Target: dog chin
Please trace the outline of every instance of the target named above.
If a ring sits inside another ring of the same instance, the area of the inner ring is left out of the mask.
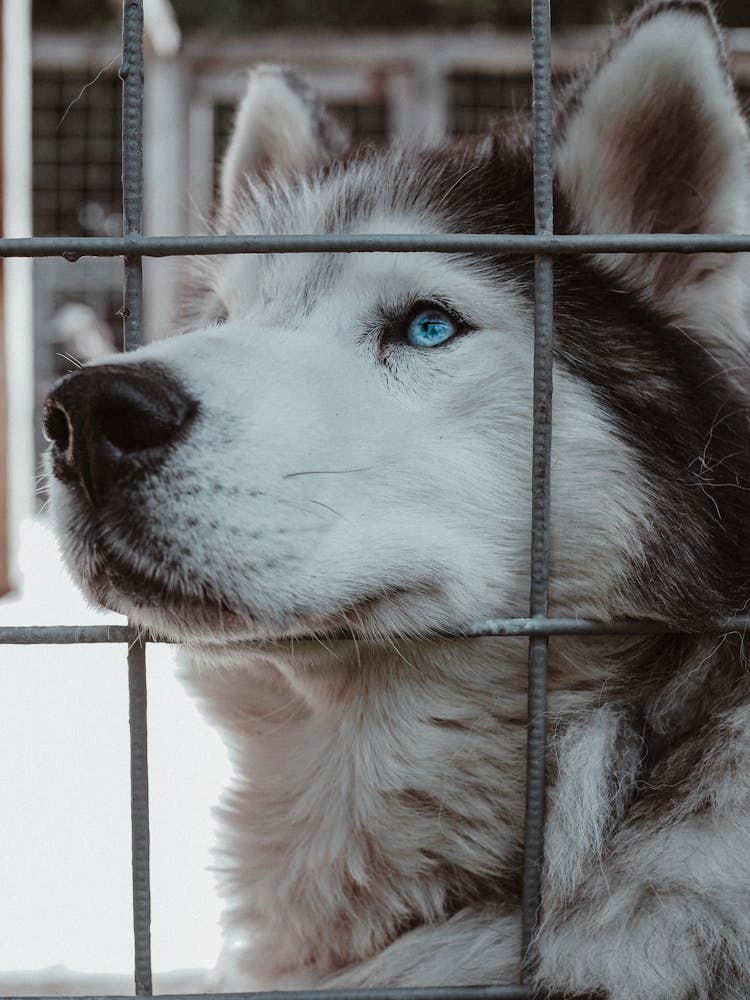
[[[375,598],[369,597],[343,603],[338,610],[318,613],[281,612],[273,618],[261,615],[252,610],[233,607],[228,601],[218,596],[178,594],[133,575],[113,574],[111,568],[82,584],[96,603],[128,617],[130,621],[156,638],[189,646],[211,646],[244,643],[260,644],[319,639],[340,641],[367,640],[381,641],[385,638],[409,634],[433,634],[441,625],[426,622],[423,613],[424,595],[399,588]]]

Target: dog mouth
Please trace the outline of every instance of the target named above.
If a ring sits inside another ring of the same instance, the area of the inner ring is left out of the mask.
[[[195,587],[194,592],[163,578],[158,570],[150,571],[137,570],[127,566],[120,560],[108,557],[86,579],[87,588],[97,603],[109,609],[128,616],[154,633],[156,637],[162,637],[156,619],[163,621],[165,628],[164,638],[175,639],[183,629],[205,628],[208,621],[215,619],[221,622],[223,629],[235,629],[242,616],[223,598],[205,588]]]
[[[168,577],[162,568],[136,569],[121,559],[101,552],[97,567],[87,575],[86,584],[91,595],[100,605],[126,615],[157,638],[200,645],[210,645],[216,642],[281,642],[289,640],[318,639],[343,641],[360,640],[382,640],[387,631],[376,624],[378,608],[431,591],[434,598],[434,588],[397,586],[379,589],[377,595],[365,594],[344,600],[336,611],[322,613],[299,607],[285,611],[272,618],[259,615],[248,608],[239,606],[227,596],[216,592],[211,586],[194,581],[188,586]]]

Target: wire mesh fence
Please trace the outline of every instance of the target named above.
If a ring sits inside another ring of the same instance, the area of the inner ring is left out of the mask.
[[[552,115],[549,0],[532,0],[532,24],[535,235],[525,236],[489,235],[415,235],[143,237],[141,223],[143,199],[143,0],[125,0],[123,7],[123,50],[120,74],[123,82],[123,124],[122,139],[124,236],[120,237],[47,237],[0,240],[0,256],[61,256],[74,264],[81,257],[124,257],[124,348],[130,351],[142,342],[142,262],[144,257],[215,253],[379,252],[518,253],[535,256],[535,305],[531,541],[531,588],[528,618],[500,619],[468,623],[458,636],[526,636],[529,640],[527,780],[523,881],[522,982],[481,987],[353,990],[346,995],[377,1000],[429,998],[436,1000],[518,1000],[532,996],[533,951],[530,947],[539,911],[543,843],[547,642],[554,635],[648,634],[668,631],[658,622],[623,621],[611,623],[548,617],[550,537],[550,458],[554,306],[552,278],[556,254],[658,251],[689,253],[750,251],[750,235],[675,235],[555,236],[553,222]],[[1,627],[0,643],[122,643],[127,650],[129,689],[135,995],[151,995],[150,905],[146,650],[149,641],[133,626]],[[715,628],[748,628],[750,616],[736,616]],[[295,992],[284,994],[291,1000],[326,997],[326,991]]]

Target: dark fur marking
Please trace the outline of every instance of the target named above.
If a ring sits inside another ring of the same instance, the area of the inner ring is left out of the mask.
[[[694,631],[714,625],[750,602],[750,454],[744,445],[750,428],[749,404],[706,351],[675,326],[670,318],[598,269],[592,257],[558,257],[555,266],[555,303],[558,322],[557,360],[576,376],[587,381],[616,422],[618,433],[639,458],[655,510],[645,547],[649,562],[633,564],[625,587],[644,617],[661,618],[676,627]],[[608,686],[607,698],[634,711],[646,749],[637,796],[644,812],[668,814],[701,756],[716,738],[717,705],[742,704],[749,695],[742,682],[745,666],[740,637],[731,637],[704,663],[689,699],[676,701],[671,716],[661,713],[667,733],[656,732],[649,720],[653,707],[682,668],[702,657],[706,640],[696,636],[634,638],[618,677]],[[451,231],[529,233],[533,227],[528,146],[515,136],[496,138],[493,151],[478,168],[468,172],[466,150],[424,153],[414,174],[424,198],[424,185],[431,185],[431,200],[440,205],[443,191],[453,189],[446,227]],[[533,296],[532,260],[514,256],[497,260],[497,266],[513,274]],[[557,232],[573,231],[570,212],[561,191],[556,192]]]

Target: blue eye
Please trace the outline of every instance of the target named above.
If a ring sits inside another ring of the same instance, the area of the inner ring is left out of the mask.
[[[442,344],[459,332],[458,324],[445,312],[436,308],[425,308],[416,313],[408,322],[407,331],[407,342],[416,347],[432,347]]]

